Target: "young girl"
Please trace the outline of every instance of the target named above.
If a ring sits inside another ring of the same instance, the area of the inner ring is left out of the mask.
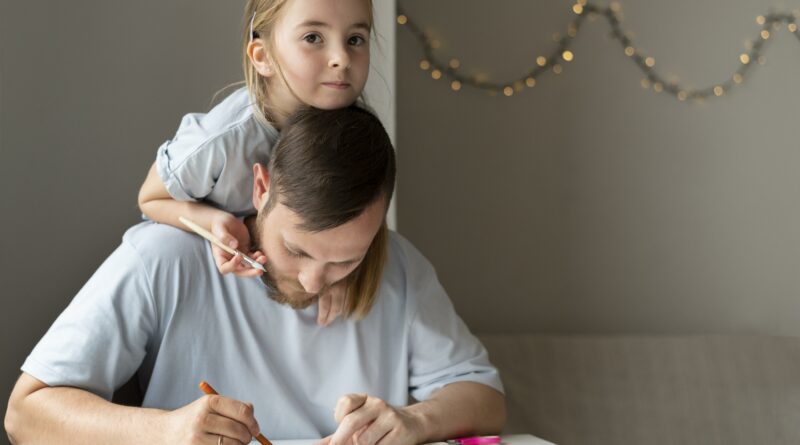
[[[252,188],[254,163],[267,164],[273,146],[286,119],[303,104],[322,109],[343,108],[355,102],[364,90],[369,68],[369,40],[373,23],[372,0],[248,0],[245,10],[246,20],[243,43],[243,64],[246,86],[234,92],[206,114],[189,114],[184,117],[174,138],[161,146],[139,194],[139,208],[150,219],[185,229],[177,218],[184,216],[206,227],[227,244],[244,252],[263,264],[267,259],[262,252],[250,252],[250,233],[238,217],[255,213],[249,192]],[[345,303],[345,289],[341,285],[332,287],[329,294],[320,296],[318,323],[325,326],[341,314]],[[243,265],[240,258],[213,247],[215,259],[221,273],[234,273],[238,276],[257,276],[263,272]]]

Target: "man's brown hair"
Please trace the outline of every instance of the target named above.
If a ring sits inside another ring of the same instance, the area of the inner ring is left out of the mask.
[[[321,110],[308,107],[300,110],[290,117],[272,154],[268,169],[270,177],[270,195],[261,214],[267,214],[278,201],[302,218],[299,228],[306,231],[317,232],[340,226],[359,216],[367,207],[379,200],[383,200],[388,208],[393,193],[396,167],[393,147],[383,125],[373,113],[358,105],[336,110]],[[368,313],[373,303],[381,280],[387,253],[388,231],[384,220],[360,265],[347,278],[347,295],[344,315],[360,319]]]

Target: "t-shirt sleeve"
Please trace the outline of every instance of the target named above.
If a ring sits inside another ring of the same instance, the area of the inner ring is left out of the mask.
[[[225,163],[225,157],[213,149],[215,144],[221,143],[221,136],[217,134],[210,134],[203,122],[207,115],[193,113],[184,116],[174,138],[163,143],[158,150],[156,160],[156,169],[166,189],[174,199],[181,201],[195,201],[202,200],[211,193],[220,175]]]
[[[148,278],[139,256],[133,247],[124,243],[105,261],[62,313],[35,347],[22,366],[22,370],[50,386],[70,386],[85,389],[110,401],[115,390],[123,384],[136,372],[145,356],[149,341],[157,330],[157,315]]]
[[[418,400],[426,400],[437,390],[451,383],[465,381],[481,383],[503,392],[503,387],[497,370],[489,361],[487,351],[456,313],[453,306],[444,289],[437,279],[433,266],[421,255],[413,259],[407,265],[409,269],[407,287],[407,292],[415,300],[416,310],[409,330],[409,383],[411,396]]]
[[[158,149],[156,159],[156,170],[168,193],[175,199],[181,201],[201,201],[240,217],[255,213],[252,202],[253,163],[268,164],[273,146],[279,135],[276,128],[256,118],[245,87],[230,96],[207,113],[194,113],[184,116],[174,138],[163,143]]]

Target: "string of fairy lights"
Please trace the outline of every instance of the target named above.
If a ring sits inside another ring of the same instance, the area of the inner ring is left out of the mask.
[[[754,65],[766,63],[763,54],[766,44],[783,25],[800,40],[800,35],[796,21],[800,16],[800,10],[793,13],[775,13],[757,16],[756,23],[762,27],[757,37],[748,44],[747,51],[740,54],[737,69],[725,80],[705,88],[688,88],[675,79],[667,80],[656,68],[655,58],[646,54],[633,43],[631,35],[621,27],[621,4],[615,1],[606,6],[600,6],[587,0],[579,0],[571,6],[575,17],[569,24],[565,35],[555,34],[556,47],[550,54],[540,55],[535,58],[533,67],[518,77],[507,82],[494,82],[481,75],[467,75],[456,57],[446,61],[436,54],[442,42],[432,37],[406,15],[401,6],[397,6],[397,23],[412,33],[423,47],[424,57],[419,63],[420,69],[430,72],[431,79],[449,81],[452,91],[459,91],[466,86],[485,91],[494,96],[501,95],[510,97],[536,85],[540,77],[546,74],[560,74],[566,64],[574,60],[575,54],[570,48],[586,18],[599,16],[606,19],[611,28],[611,37],[620,43],[625,54],[642,72],[641,86],[657,93],[666,93],[681,101],[693,100],[697,101],[724,96],[737,86],[742,84]]]

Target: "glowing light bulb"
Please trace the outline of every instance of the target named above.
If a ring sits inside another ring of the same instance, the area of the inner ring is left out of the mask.
[[[733,76],[733,81],[738,84],[741,84],[743,80],[742,74],[736,73]]]
[[[456,69],[460,67],[460,61],[456,59],[451,59],[449,63],[449,66],[454,69]]]
[[[625,48],[625,54],[630,57],[631,55],[632,57],[635,53],[635,49],[631,46],[629,46]]]
[[[766,40],[767,39],[770,37],[770,32],[767,30],[762,30],[760,34],[762,39]]]
[[[723,87],[718,85],[714,87],[714,94],[718,97],[722,96],[724,93],[724,89]]]
[[[571,51],[567,50],[566,50],[562,53],[562,57],[565,61],[569,62],[573,60],[574,59],[574,55]]]
[[[547,59],[543,56],[538,56],[536,60],[537,66],[538,64],[541,68],[542,67],[546,66],[547,62]]]
[[[576,3],[573,7],[572,9],[575,14],[580,15],[583,13],[584,9],[583,5],[579,4],[581,3]]]
[[[572,24],[570,24],[568,28],[567,34],[571,37],[573,37],[574,38],[577,34],[578,31],[576,26]]]
[[[526,85],[529,87],[534,87],[536,84],[536,80],[532,77],[528,77],[525,81]]]
[[[506,86],[503,90],[504,95],[509,97],[513,95],[514,91],[512,87],[508,86]]]
[[[435,80],[437,80],[441,78],[442,74],[440,70],[436,69],[434,69],[431,73],[431,77]]]
[[[656,82],[655,84],[654,82],[653,88],[655,92],[659,93],[663,91],[663,84],[660,82]]]
[[[645,59],[645,63],[647,66],[652,68],[655,64],[655,59],[652,57],[648,57]]]
[[[766,22],[766,18],[765,17],[760,15],[761,16],[757,16],[756,21],[757,24],[762,25]]]
[[[453,91],[459,91],[461,88],[461,82],[457,80],[453,80],[455,81],[451,82],[451,87]]]
[[[406,15],[399,15],[397,18],[397,23],[401,25],[402,25],[406,24],[408,20]]]
[[[741,53],[740,58],[741,63],[746,65],[750,63],[750,58],[748,54],[742,54]]]

